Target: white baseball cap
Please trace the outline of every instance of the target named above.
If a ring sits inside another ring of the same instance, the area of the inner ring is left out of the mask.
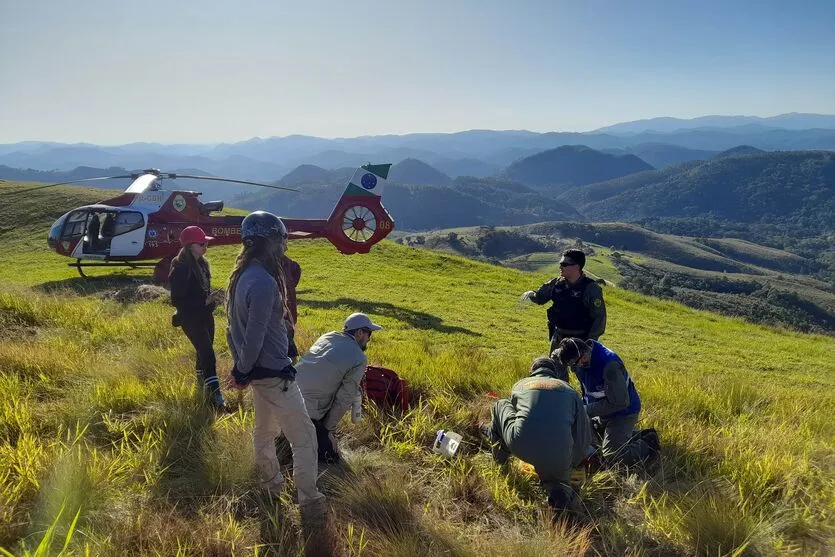
[[[352,313],[345,321],[343,331],[349,331],[366,328],[374,331],[381,330],[382,327],[372,322],[368,315],[361,313]]]

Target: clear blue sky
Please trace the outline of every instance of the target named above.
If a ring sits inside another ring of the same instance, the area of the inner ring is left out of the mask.
[[[257,136],[308,134],[328,137],[473,129],[588,130],[617,122],[659,116],[692,117],[708,114],[744,114],[766,116],[787,112],[835,113],[835,1],[743,0],[596,0],[504,1],[314,1],[251,0],[216,2],[181,0],[123,2],[119,0],[0,0],[0,142],[31,140],[82,141],[110,144],[138,141],[187,142],[235,141]]]

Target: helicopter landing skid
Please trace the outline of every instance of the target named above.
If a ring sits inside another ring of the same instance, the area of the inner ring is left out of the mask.
[[[88,267],[126,267],[134,269],[141,267],[156,267],[158,263],[150,262],[81,262],[84,260],[78,259],[73,263],[69,263],[68,266],[76,268],[80,276],[84,278],[90,278],[84,273],[83,268]]]

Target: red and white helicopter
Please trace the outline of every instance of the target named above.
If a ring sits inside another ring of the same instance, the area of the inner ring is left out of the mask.
[[[71,264],[84,277],[84,267],[154,267],[154,281],[166,283],[171,260],[180,250],[179,235],[185,227],[195,225],[214,238],[212,245],[240,244],[242,216],[211,215],[223,209],[223,201],[201,202],[198,191],[163,190],[163,181],[184,178],[238,183],[294,191],[280,186],[224,178],[163,173],[155,168],[128,176],[105,177],[39,186],[26,191],[65,184],[131,177],[132,183],[118,196],[71,210],[55,221],[48,234],[48,246],[59,254],[77,260]],[[374,165],[366,164],[357,169],[343,194],[327,219],[304,219],[282,218],[291,239],[326,238],[343,254],[368,253],[372,246],[386,237],[394,229],[394,221],[381,203],[381,195],[391,164]]]

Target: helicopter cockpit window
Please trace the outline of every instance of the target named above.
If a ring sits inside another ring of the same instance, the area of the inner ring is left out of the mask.
[[[81,236],[85,233],[88,214],[88,211],[77,211],[68,215],[61,236],[62,240],[70,240]]]
[[[117,236],[140,228],[144,226],[144,218],[141,212],[120,212],[116,215],[113,230],[113,236]]]

